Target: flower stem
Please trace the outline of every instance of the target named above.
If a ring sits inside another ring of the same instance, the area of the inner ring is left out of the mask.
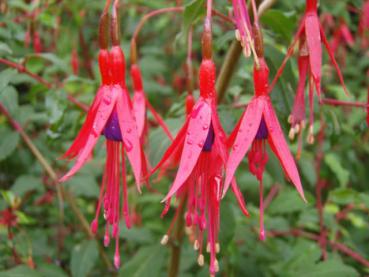
[[[174,235],[173,239],[171,243],[171,255],[168,273],[168,277],[178,277],[179,268],[180,264],[181,248],[183,238],[184,230],[184,218],[185,206],[184,204],[186,200],[186,197],[184,197],[178,207],[178,219],[174,233]]]

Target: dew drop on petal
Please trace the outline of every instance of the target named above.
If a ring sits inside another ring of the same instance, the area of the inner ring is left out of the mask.
[[[129,152],[133,149],[133,145],[131,141],[126,139],[124,141],[124,145],[127,152]]]

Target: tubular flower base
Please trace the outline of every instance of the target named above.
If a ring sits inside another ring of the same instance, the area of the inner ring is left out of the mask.
[[[170,206],[170,200],[175,194],[181,204],[187,198],[186,218],[186,225],[195,237],[195,249],[199,251],[198,261],[200,265],[204,264],[203,248],[205,232],[207,231],[207,243],[210,254],[210,274],[215,274],[219,268],[216,258],[216,253],[219,248],[218,236],[219,228],[219,208],[223,187],[221,180],[223,171],[227,157],[225,133],[221,126],[216,109],[215,74],[215,66],[212,60],[206,59],[201,63],[199,76],[200,88],[200,98],[194,106],[184,125],[153,172],[164,165],[177,151],[181,151],[179,166],[175,179],[168,193],[164,199],[166,203],[162,215],[166,214]],[[243,212],[248,215],[243,198],[234,181],[232,187]],[[179,208],[167,233],[162,240],[163,245],[168,241],[170,232],[178,215]]]
[[[319,98],[321,97],[321,79],[322,75],[321,71],[322,65],[322,49],[321,42],[325,45],[331,61],[335,68],[342,86],[346,94],[349,94],[345,85],[341,71],[337,63],[332,50],[328,42],[318,18],[317,4],[317,0],[306,0],[306,10],[293,41],[287,52],[287,54],[274,79],[271,85],[271,90],[272,90],[276,82],[281,75],[288,59],[292,56],[295,45],[299,42],[300,46],[299,57],[299,85],[297,91],[298,96],[296,96],[296,100],[301,101],[302,97],[301,92],[303,88],[302,84],[306,82],[306,78],[308,78],[310,87],[309,92],[310,108],[310,123],[308,140],[309,144],[314,142],[313,133],[313,97],[312,95],[314,87]],[[295,109],[291,117],[291,125],[290,137],[294,137],[295,133],[299,132],[304,122],[295,120],[293,119],[295,111]],[[295,107],[300,105],[298,104],[293,106]],[[301,114],[303,111],[299,111]]]
[[[115,267],[119,267],[120,263],[119,244],[119,231],[120,209],[121,209],[127,228],[131,228],[131,221],[128,204],[127,186],[125,168],[125,152],[130,162],[135,178],[138,190],[141,191],[140,180],[145,173],[144,155],[142,150],[129,96],[125,84],[125,62],[123,53],[119,46],[113,46],[110,52],[104,49],[100,50],[99,57],[99,63],[102,80],[102,85],[99,89],[80,132],[75,140],[64,156],[67,158],[76,158],[76,162],[72,168],[60,181],[64,182],[74,175],[85,163],[92,153],[94,147],[98,140],[100,135],[104,135],[106,139],[107,156],[100,194],[95,217],[91,225],[92,232],[96,234],[98,226],[98,218],[102,206],[106,225],[106,230],[104,238],[104,243],[106,247],[109,243],[111,234],[116,240],[116,248],[114,260]],[[120,195],[122,198],[122,207],[120,207]]]
[[[306,202],[299,175],[295,162],[290,152],[270,99],[269,94],[268,80],[269,70],[264,58],[259,58],[259,69],[254,64],[254,77],[255,95],[247,106],[245,111],[239,122],[229,138],[229,143],[232,147],[228,160],[226,168],[225,191],[233,180],[236,169],[249,149],[251,148],[248,155],[249,167],[252,174],[256,176],[259,181],[260,187],[260,239],[265,240],[265,233],[263,219],[263,184],[262,177],[268,158],[265,146],[267,140],[272,150],[278,158],[287,177],[294,185],[301,197]]]

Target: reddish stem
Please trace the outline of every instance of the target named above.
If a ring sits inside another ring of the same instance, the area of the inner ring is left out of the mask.
[[[339,100],[327,98],[325,98],[320,100],[320,103],[324,105],[339,106],[357,107],[362,108],[369,108],[369,104],[360,102],[346,101]]]
[[[39,83],[45,86],[49,89],[53,88],[53,84],[47,81],[38,75],[28,70],[24,65],[13,62],[10,61],[2,58],[0,58],[0,63],[2,63],[8,66],[18,70],[19,73],[22,73],[27,75],[38,82]],[[73,96],[67,93],[67,99],[74,104],[83,110],[87,112],[88,110],[88,106],[74,98]]]
[[[316,190],[316,207],[318,212],[320,229],[319,242],[322,252],[322,259],[325,260],[327,259],[327,252],[326,248],[327,240],[326,235],[327,237],[327,231],[325,227],[324,220],[324,204],[322,198],[322,191],[325,186],[325,182],[320,176],[320,170],[322,161],[324,157],[323,144],[324,144],[325,132],[324,133],[325,127],[325,123],[321,120],[321,128],[317,139],[318,141],[318,147],[315,164],[315,168],[317,177]]]

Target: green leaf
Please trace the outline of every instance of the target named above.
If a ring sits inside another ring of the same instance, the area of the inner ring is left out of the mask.
[[[1,128],[0,131],[0,139],[1,137],[0,144],[0,161],[4,160],[5,159],[13,153],[17,146],[20,138],[18,133],[10,130],[6,128]]]
[[[42,264],[38,266],[38,270],[41,274],[44,277],[51,277],[49,276],[56,277],[66,277],[68,276],[60,267],[53,264]]]
[[[7,55],[12,54],[12,50],[10,48],[6,43],[0,42],[0,56],[4,56]]]
[[[41,275],[37,272],[24,265],[20,265],[18,266],[13,268],[6,271],[4,271],[0,272],[0,276],[3,277],[42,277],[42,275]]]
[[[95,240],[89,240],[75,246],[72,252],[71,261],[71,266],[70,264],[72,275],[74,277],[82,277],[87,276],[89,272],[93,269],[98,257],[98,253],[97,244]]]
[[[13,193],[21,197],[27,192],[32,190],[36,190],[43,189],[43,187],[39,179],[40,178],[35,177],[31,175],[23,175],[19,177],[18,177],[15,182],[11,189]]]
[[[12,86],[5,86],[0,92],[0,101],[6,108],[10,114],[15,115],[18,110],[18,94],[16,89]],[[1,87],[1,83],[0,85]]]
[[[99,187],[94,177],[90,175],[79,174],[70,179],[69,181],[64,184],[75,196],[97,197],[98,197],[99,193]]]
[[[278,195],[276,199],[272,201],[268,210],[272,214],[282,214],[295,212],[304,210],[307,206],[307,204],[302,200],[297,192],[297,191],[288,188],[282,190]]]
[[[162,268],[166,262],[165,255],[165,248],[158,243],[158,245],[142,248],[141,248],[133,258],[126,263],[124,263],[118,275],[122,277],[128,276],[133,277],[141,277],[162,276],[161,271]]]
[[[335,154],[331,153],[325,155],[324,160],[325,162],[331,170],[332,170],[339,182],[342,187],[347,185],[350,176],[350,172],[343,167],[340,160],[339,156]]]
[[[343,262],[336,260],[327,260],[329,261],[319,263],[315,265],[309,267],[305,267],[301,272],[296,272],[295,276],[304,277],[312,277],[310,276],[319,277],[354,277],[359,276],[358,272],[353,268],[344,264]]]
[[[204,6],[205,1],[203,0],[194,0],[185,6],[185,8],[183,16],[183,26],[184,34],[188,34],[187,33],[191,25],[193,24],[200,18],[205,14],[205,4]]]
[[[279,10],[269,10],[265,12],[261,18],[261,22],[265,25],[270,28],[276,33],[280,35],[281,37],[287,41],[290,41],[295,27],[295,22],[290,18],[292,17],[287,17],[284,13]]]

